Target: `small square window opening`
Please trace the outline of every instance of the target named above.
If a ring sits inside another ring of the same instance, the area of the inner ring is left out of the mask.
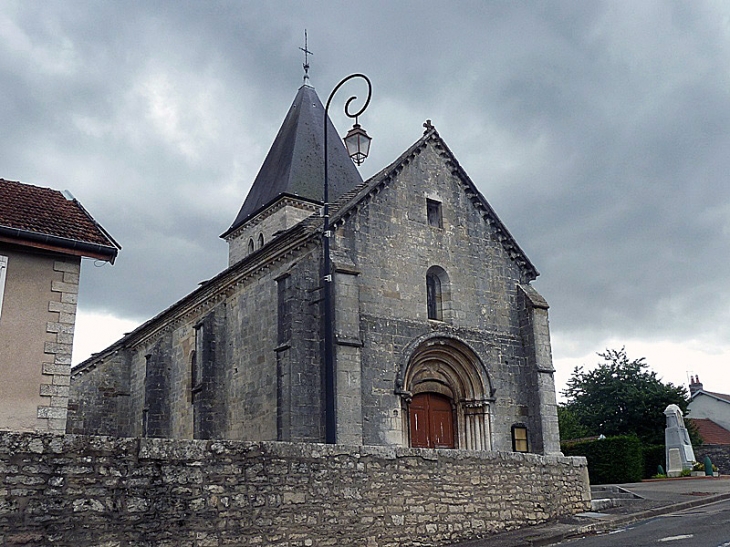
[[[442,203],[434,200],[428,199],[426,200],[427,206],[427,211],[428,225],[439,228],[443,228],[442,213]]]
[[[513,451],[518,452],[528,452],[529,450],[528,443],[527,428],[521,425],[513,426],[512,431]]]

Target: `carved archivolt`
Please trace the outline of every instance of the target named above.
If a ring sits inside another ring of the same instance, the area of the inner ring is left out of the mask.
[[[419,393],[437,393],[451,399],[455,415],[455,423],[459,448],[479,450],[487,450],[491,449],[490,420],[490,403],[493,399],[494,391],[487,369],[477,354],[464,341],[441,335],[424,338],[409,346],[408,354],[401,366],[396,383],[395,392],[402,397],[404,411],[407,410],[412,398]],[[407,442],[408,424],[404,422],[404,435]],[[404,419],[408,420],[408,412],[403,412]]]

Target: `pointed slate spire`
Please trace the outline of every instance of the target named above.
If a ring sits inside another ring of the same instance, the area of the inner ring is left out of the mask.
[[[304,84],[299,90],[287,115],[241,208],[235,220],[223,237],[230,233],[281,197],[290,196],[317,203],[322,203],[324,177],[323,128],[324,108],[313,87]],[[331,202],[361,183],[362,179],[347,152],[332,123],[328,119],[329,147],[329,189]]]

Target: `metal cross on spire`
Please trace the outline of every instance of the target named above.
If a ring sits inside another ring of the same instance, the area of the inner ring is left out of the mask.
[[[305,56],[305,62],[303,63],[303,67],[305,72],[303,80],[305,85],[308,85],[309,76],[308,73],[310,66],[308,60],[308,55],[313,55],[313,53],[308,50],[308,42],[307,31],[305,28],[305,44],[304,48],[298,48],[303,51]]]

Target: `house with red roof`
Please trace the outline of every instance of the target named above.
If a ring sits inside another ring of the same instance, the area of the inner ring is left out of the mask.
[[[81,258],[85,257],[113,263],[121,247],[71,194],[0,178],[0,370],[3,380],[0,384],[0,430],[65,432],[73,339],[75,322]]]
[[[730,395],[716,392],[706,391],[698,376],[693,376],[690,380],[690,392],[691,398],[688,408],[688,418],[696,427],[703,441],[702,445],[695,448],[695,454],[698,461],[703,461],[705,456],[709,456],[712,462],[717,465],[722,473],[730,473]]]
[[[730,431],[724,428],[708,418],[699,418],[690,420],[696,427],[703,441],[703,443],[711,445],[726,445],[730,448]]]
[[[688,406],[688,417],[696,421],[704,420],[708,420],[730,433],[730,395],[714,392],[704,390],[704,386],[700,381],[698,376],[692,376],[690,383],[690,390],[691,400]],[[707,433],[710,434],[710,429],[706,428]],[[710,442],[706,439],[704,439],[706,443]],[[714,439],[717,434],[713,434]]]

